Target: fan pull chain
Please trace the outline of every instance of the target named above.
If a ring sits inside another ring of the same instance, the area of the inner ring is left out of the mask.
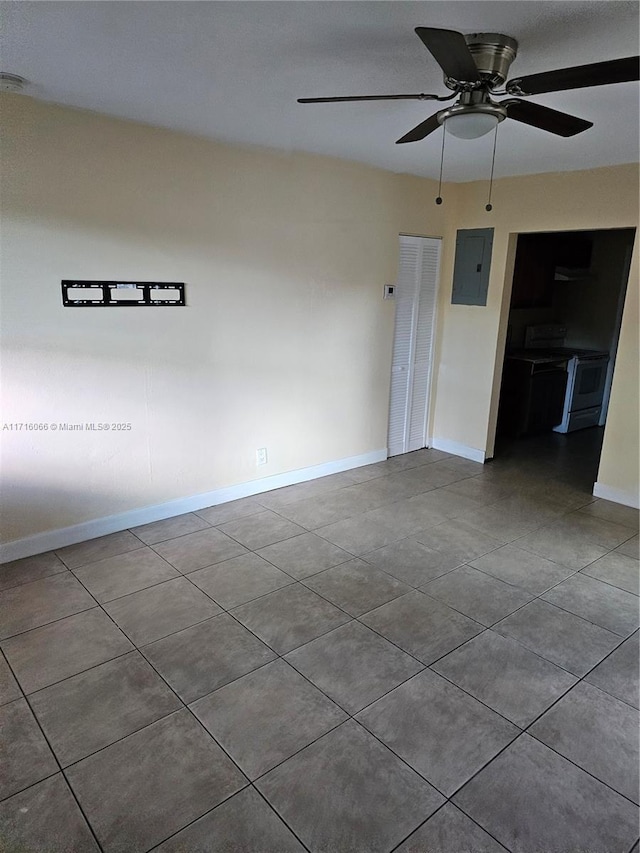
[[[490,179],[488,201],[484,209],[489,212],[492,210],[491,198],[495,159],[497,139],[498,125],[496,125],[494,135],[494,139],[492,159]]]
[[[444,152],[445,144],[445,139],[446,135],[445,130],[443,125],[442,132],[442,139],[441,158],[440,169],[439,182],[438,195],[434,202],[438,205],[442,204],[443,200],[441,196],[442,179],[443,171]]]

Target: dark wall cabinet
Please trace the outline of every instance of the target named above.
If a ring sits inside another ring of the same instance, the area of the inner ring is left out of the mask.
[[[518,239],[512,291],[511,308],[518,308],[550,307],[552,303],[554,279],[555,261],[552,243],[547,239],[541,239],[546,235],[530,234],[520,235]]]
[[[580,269],[585,270],[589,268],[591,260],[592,240],[580,234],[559,233],[557,234],[521,234],[518,239],[514,273],[511,304],[511,308],[536,308],[551,307],[553,299],[555,268]]]

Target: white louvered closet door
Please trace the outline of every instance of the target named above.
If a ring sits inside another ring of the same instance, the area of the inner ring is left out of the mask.
[[[392,360],[388,439],[388,455],[393,456],[425,447],[433,350],[434,330],[441,241],[439,239],[401,236],[399,266],[396,288],[396,310],[394,343]]]

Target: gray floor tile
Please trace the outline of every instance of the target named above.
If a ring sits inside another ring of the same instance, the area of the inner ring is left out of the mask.
[[[348,718],[347,714],[294,670],[283,659],[268,664],[199,700],[191,706],[192,711],[249,778],[256,779]]]
[[[553,589],[544,594],[543,598],[560,607],[622,636],[626,636],[638,628],[640,621],[637,596],[580,573],[567,579]]]
[[[163,581],[179,577],[179,573],[149,547],[142,547],[137,550],[95,562],[77,569],[73,572],[99,602],[103,603],[154,585]]]
[[[582,573],[603,581],[616,587],[637,595],[640,593],[640,566],[638,560],[626,556],[612,551],[584,568]]]
[[[433,669],[520,727],[525,728],[574,684],[577,679],[560,668],[530,652],[514,640],[502,637],[489,629],[433,665]]]
[[[128,531],[121,531],[76,544],[57,549],[56,554],[69,568],[74,569],[82,565],[125,553],[140,548],[140,542],[138,538]]]
[[[428,491],[451,484],[465,478],[467,474],[449,466],[450,456],[449,459],[439,460],[433,463],[399,473],[394,476],[402,477],[407,487],[412,486],[416,494]]]
[[[197,571],[189,575],[189,580],[205,592],[226,610],[232,608],[292,583],[293,579],[288,575],[275,567],[255,553],[248,553]]]
[[[53,774],[58,770],[58,766],[50,749],[25,699],[19,699],[0,707],[0,730],[2,734],[3,747],[0,765],[0,799],[5,798]]]
[[[419,474],[420,482],[416,482],[416,469],[393,472],[387,475],[352,486],[344,490],[359,500],[362,512],[372,509],[390,506],[394,503],[402,503],[409,498],[425,491],[425,487],[422,482],[422,474]]]
[[[56,575],[6,590],[0,593],[0,640],[96,606],[95,600],[69,571]]]
[[[582,568],[605,554],[608,548],[588,540],[585,536],[583,531],[572,530],[561,524],[556,523],[542,527],[517,540],[517,546],[539,556],[553,561],[575,571]]]
[[[303,528],[283,517],[269,510],[265,510],[251,516],[228,522],[220,526],[220,530],[252,551],[306,532]]]
[[[553,502],[567,512],[583,508],[594,500],[593,496],[583,487],[577,488],[569,482],[563,482],[557,479],[546,477],[540,474],[537,478],[530,477],[526,478],[521,491],[526,492],[529,496]],[[561,477],[563,476],[562,472],[554,467],[554,473]]]
[[[266,547],[257,551],[261,556],[286,573],[297,579],[302,579],[321,571],[352,559],[352,555],[313,533],[305,533]]]
[[[42,554],[16,560],[0,565],[0,590],[6,589],[46,577],[67,570],[64,564],[53,551]]]
[[[46,853],[99,853],[99,848],[62,774],[57,774],[11,797],[0,804],[0,842],[7,853]]]
[[[349,713],[354,714],[422,669],[421,664],[358,622],[352,621],[286,655],[286,660]]]
[[[3,642],[2,647],[16,674],[25,692],[30,693],[130,651],[133,647],[131,643],[106,614],[98,606],[94,608],[27,632]]]
[[[30,698],[33,710],[62,766],[66,766],[165,716],[181,707],[181,702],[138,652],[134,652],[103,664],[32,694]]]
[[[370,552],[364,555],[365,561],[381,569],[413,587],[417,587],[450,571],[465,560],[459,553],[446,550],[435,550],[419,542],[414,538],[407,538],[382,548]]]
[[[397,539],[412,535],[417,532],[446,520],[447,514],[441,507],[441,502],[436,491],[427,493],[396,501],[366,513],[369,522],[389,527],[395,531]]]
[[[279,654],[283,654],[315,638],[348,621],[351,617],[302,585],[295,583],[233,610],[233,616],[266,643]]]
[[[220,613],[220,608],[185,578],[177,578],[107,603],[104,608],[112,618],[137,646],[147,644]]]
[[[319,478],[298,483],[262,494],[259,497],[263,508],[268,508],[279,512],[285,508],[295,503],[301,503],[309,499],[329,493],[335,493],[339,490],[350,485],[360,482],[360,478],[369,479],[365,474],[359,473],[364,470],[360,468],[345,471]]]
[[[496,841],[452,804],[448,803],[440,809],[424,824],[393,852],[395,853],[505,853],[505,848]]]
[[[234,520],[245,517],[264,511],[264,506],[260,503],[261,496],[253,496],[224,503],[197,511],[196,514],[210,524],[216,526]]]
[[[430,664],[483,630],[483,626],[419,591],[414,591],[362,616],[361,621],[388,639],[426,664]]]
[[[225,853],[298,853],[304,853],[305,849],[259,794],[253,788],[246,788],[156,848],[153,853]]]
[[[620,641],[620,636],[544,601],[535,600],[494,626],[493,630],[502,635],[511,637],[538,655],[558,665],[576,675],[583,676],[616,647]]]
[[[607,549],[614,548],[631,538],[633,529],[579,510],[568,513],[556,521],[552,526],[564,532],[571,537],[580,537],[589,542]]]
[[[410,588],[396,579],[361,560],[355,559],[305,579],[305,585],[344,610],[352,616],[358,616],[408,592]]]
[[[246,552],[245,548],[216,528],[185,535],[154,546],[154,550],[180,572],[188,573],[239,555]]]
[[[449,520],[424,531],[415,534],[414,538],[434,550],[454,552],[466,561],[483,555],[500,547],[504,542],[481,532],[468,524],[462,519],[458,518],[453,520]],[[465,480],[460,483],[473,482],[474,481]]]
[[[146,853],[151,848],[169,853],[283,853],[308,847],[312,853],[505,853],[628,853],[638,834],[627,819],[637,768],[629,721],[639,705],[638,633],[626,638],[640,619],[637,596],[638,511],[592,497],[586,476],[570,473],[590,430],[560,441],[533,438],[528,461],[509,449],[486,467],[430,449],[164,520],[67,548],[23,560],[0,566],[0,622],[13,636],[0,637],[0,715],[10,720],[9,761],[0,760],[0,786],[20,775],[19,786],[0,806],[10,843],[44,851],[44,837],[54,839],[57,853],[97,850],[81,810],[87,807],[107,853]],[[80,811],[28,705],[32,700],[67,768],[71,782],[82,786]],[[423,810],[388,770],[397,767],[437,798]],[[240,770],[261,784],[283,772],[279,803],[269,806]],[[466,815],[428,785],[459,796],[472,789],[478,811]],[[75,580],[76,573],[101,589],[101,609]],[[105,610],[115,613],[141,647],[145,662]],[[536,761],[520,762],[517,749],[531,739]],[[534,717],[534,736],[509,737]],[[378,595],[402,592],[402,583],[413,589],[378,605]],[[152,554],[153,567],[136,566],[140,554]],[[191,715],[199,707],[210,733]],[[480,800],[493,824],[481,822]],[[187,736],[173,720],[189,720]],[[297,823],[288,828],[285,807]],[[346,728],[356,736],[333,737]],[[350,711],[359,721],[342,722]]]
[[[494,482],[483,476],[476,475],[456,482],[446,487],[448,491],[475,499],[485,506],[488,506],[509,497],[513,493],[513,489],[499,483]]]
[[[67,770],[67,777],[105,852],[142,853],[199,817],[246,785],[246,780],[190,713],[185,709],[167,717],[83,760]]]
[[[381,523],[379,519],[370,517],[367,512],[354,518],[349,518],[320,528],[317,532],[324,538],[354,555],[358,556],[396,541],[402,537],[393,523]]]
[[[356,719],[446,796],[450,796],[520,733],[519,729],[432,671],[425,670],[381,698],[357,715]]]
[[[637,531],[640,521],[640,514],[638,509],[601,499],[597,499],[580,510],[585,514],[606,520],[617,524],[624,525]]]
[[[145,544],[151,545],[210,527],[205,520],[194,513],[185,514],[135,527],[130,530]]]
[[[534,503],[517,503],[513,497],[503,501],[499,501],[481,509],[465,514],[464,521],[469,525],[476,528],[485,534],[504,542],[508,542],[519,538],[534,530],[556,515],[553,510],[543,509]]]
[[[166,637],[143,648],[143,652],[156,669],[185,702],[191,702],[274,659],[275,653],[226,613]]]
[[[443,460],[441,464],[443,468],[446,468],[468,477],[477,476],[483,473],[485,469],[483,463],[471,460],[458,456],[452,455],[447,460]]]
[[[449,486],[444,486],[417,496],[411,499],[411,503],[416,506],[422,506],[425,510],[433,512],[448,519],[454,519],[467,513],[477,510],[483,506],[483,502],[475,498],[458,493]],[[423,530],[432,525],[428,523],[422,526]]]
[[[616,548],[615,552],[637,560],[640,559],[640,538],[637,533],[635,536],[629,539]]]
[[[443,576],[428,583],[422,588],[424,592],[486,626],[490,626],[532,599],[532,594],[468,566],[462,566]]]
[[[6,704],[22,697],[20,689],[6,661],[4,656],[0,653],[0,705]]]
[[[256,785],[303,842],[313,851],[348,851],[352,853],[381,853],[389,851],[431,814],[443,801],[443,797],[356,723],[349,721],[308,747],[262,778]]]
[[[524,733],[454,797],[454,802],[513,853],[576,851],[606,851],[610,853],[627,853],[637,836],[637,809],[628,801],[571,763]]]
[[[513,544],[507,545],[470,562],[470,565],[503,581],[519,587],[535,595],[539,595],[566,578],[573,574],[575,570],[525,550]]]
[[[639,789],[640,780],[638,770],[640,756],[638,738],[640,720],[637,710],[590,685],[583,682],[576,686],[548,711],[529,729],[529,733],[600,780],[636,803],[640,802]]]
[[[640,706],[639,693],[639,637],[636,633],[623,642],[615,651],[586,676],[586,681],[615,697],[620,699],[637,708]]]
[[[372,494],[372,487],[368,482],[365,489],[356,489],[352,487],[348,487],[289,503],[279,508],[278,512],[292,522],[310,530],[316,529],[339,521],[353,517],[378,506],[384,500],[380,496],[380,487],[376,486],[378,494]]]

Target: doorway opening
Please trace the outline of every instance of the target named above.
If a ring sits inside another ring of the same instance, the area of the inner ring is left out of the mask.
[[[433,352],[441,244],[441,239],[400,235],[399,263],[395,294],[395,327],[392,360],[388,431],[388,456],[393,456],[424,448],[427,442]]]
[[[635,234],[635,228],[518,234],[499,399],[494,458],[548,466],[555,476],[591,492],[597,476]]]

